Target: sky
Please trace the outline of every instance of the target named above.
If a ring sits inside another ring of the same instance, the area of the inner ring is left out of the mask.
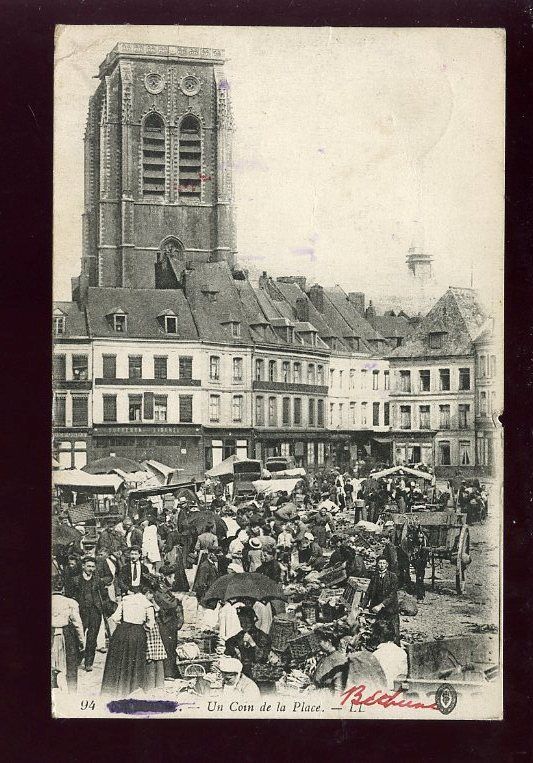
[[[493,310],[499,310],[503,286],[505,34],[501,29],[413,29],[123,26],[69,26],[56,29],[54,148],[54,299],[70,300],[70,279],[80,271],[83,200],[83,140],[88,102],[97,85],[98,65],[117,42],[142,42],[226,49],[225,74],[229,84],[234,118],[233,174],[239,259],[273,275],[305,274],[310,282],[368,293],[377,304],[389,294],[398,294],[409,288],[405,258],[415,236],[423,229],[424,249],[433,256],[434,273],[441,287],[474,285]]]

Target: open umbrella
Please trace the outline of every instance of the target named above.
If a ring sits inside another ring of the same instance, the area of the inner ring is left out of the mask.
[[[215,524],[215,533],[218,538],[225,538],[227,535],[227,526],[220,516],[217,515],[212,512],[200,511],[191,514],[189,519],[188,524],[196,529],[199,534],[203,533],[209,525]]]
[[[214,608],[219,601],[224,602],[249,598],[256,601],[269,601],[275,599],[286,601],[280,584],[259,573],[246,572],[225,575],[219,578],[210,586],[201,602],[203,607]]]
[[[147,470],[140,463],[131,459],[124,457],[111,456],[98,459],[86,465],[82,470],[90,474],[108,474],[117,469],[126,473],[130,473]]]

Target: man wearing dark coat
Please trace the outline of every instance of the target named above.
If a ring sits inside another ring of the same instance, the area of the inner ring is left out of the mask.
[[[113,605],[109,598],[107,588],[113,580],[111,573],[101,578],[96,572],[96,565],[93,557],[85,557],[82,561],[82,574],[72,579],[70,591],[71,595],[79,604],[80,614],[86,638],[84,658],[84,666],[86,671],[91,671],[94,660],[98,635],[102,621],[102,616],[110,616]]]
[[[227,640],[225,644],[225,654],[240,659],[243,665],[243,673],[251,678],[254,664],[267,662],[271,646],[271,639],[256,626],[257,616],[253,608],[245,605],[238,610],[238,615],[241,626],[241,631]]]
[[[145,564],[141,563],[140,559],[141,555],[141,548],[138,546],[132,546],[129,554],[129,558],[120,569],[118,576],[118,586],[122,595],[134,587],[136,588],[145,583],[149,574],[149,571]]]
[[[400,624],[399,620],[398,585],[397,576],[388,570],[388,560],[384,557],[378,557],[376,564],[376,571],[370,581],[368,588],[361,601],[362,608],[368,608],[380,618],[389,621],[394,630],[396,644],[400,645]]]

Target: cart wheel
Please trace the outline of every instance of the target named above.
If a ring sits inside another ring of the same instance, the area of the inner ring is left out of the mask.
[[[458,547],[456,563],[456,589],[459,596],[465,592],[466,582],[466,569],[471,562],[470,549],[470,533],[467,525],[463,525],[460,532],[458,543]]]

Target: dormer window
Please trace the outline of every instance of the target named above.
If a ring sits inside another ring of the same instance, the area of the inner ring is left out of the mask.
[[[178,334],[177,316],[173,316],[165,315],[165,332],[168,334]]]
[[[62,336],[65,332],[65,320],[64,316],[54,316],[53,321],[53,331],[55,336]]]
[[[430,349],[441,349],[443,346],[443,338],[444,334],[441,332],[430,332],[429,335],[429,345]]]
[[[287,342],[289,343],[293,343],[294,339],[294,328],[292,327],[287,327]]]
[[[240,338],[241,336],[241,324],[238,322],[231,322],[230,327],[231,325],[231,331],[232,337],[236,338]]]
[[[113,328],[116,333],[125,333],[127,328],[127,320],[126,315],[122,314],[113,314]]]

